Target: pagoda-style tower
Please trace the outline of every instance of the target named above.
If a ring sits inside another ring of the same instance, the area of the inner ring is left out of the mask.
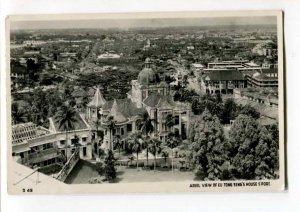
[[[116,99],[114,99],[112,106],[109,113],[105,119],[102,119],[102,125],[106,132],[104,138],[104,148],[107,149],[113,149],[113,144],[115,134],[116,135],[123,136],[128,133],[127,132],[127,124],[129,120],[121,111],[119,107],[118,103]]]
[[[86,116],[88,121],[90,122],[92,121],[96,121],[96,120],[101,118],[103,105],[107,102],[106,101],[101,93],[100,89],[101,88],[97,87],[96,91],[92,100],[92,101],[87,104],[87,112]]]

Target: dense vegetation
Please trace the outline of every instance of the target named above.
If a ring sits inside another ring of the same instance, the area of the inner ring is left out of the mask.
[[[202,180],[258,179],[273,179],[278,177],[279,161],[278,126],[276,125],[271,126],[269,130],[260,124],[252,117],[248,115],[240,114],[236,119],[229,133],[229,138],[225,138],[223,129],[217,116],[211,114],[207,109],[202,113],[202,118],[198,120],[194,123],[190,133],[191,147],[193,154],[193,160],[196,167],[196,176]]]

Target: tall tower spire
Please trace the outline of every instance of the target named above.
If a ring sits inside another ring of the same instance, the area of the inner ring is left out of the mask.
[[[97,86],[96,91],[92,100],[87,106],[89,107],[93,107],[98,108],[103,106],[106,102],[106,101],[103,96],[100,90],[99,86]]]

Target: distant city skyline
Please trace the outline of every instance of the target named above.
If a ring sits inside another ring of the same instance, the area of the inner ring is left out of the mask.
[[[125,30],[125,29],[140,28],[152,28],[175,27],[203,27],[207,26],[246,25],[276,25],[277,21],[276,16],[250,16],[246,17],[217,17],[209,18],[205,17],[199,18],[168,18],[134,19],[114,19],[72,20],[63,20],[31,21],[11,21],[11,30],[21,30],[48,29],[98,29],[110,29],[117,28]]]

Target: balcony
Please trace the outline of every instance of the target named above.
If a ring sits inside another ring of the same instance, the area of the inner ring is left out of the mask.
[[[28,156],[28,161],[32,163],[36,163],[46,160],[56,157],[57,157],[57,149],[55,148],[49,148],[51,149],[44,150],[30,154]]]

